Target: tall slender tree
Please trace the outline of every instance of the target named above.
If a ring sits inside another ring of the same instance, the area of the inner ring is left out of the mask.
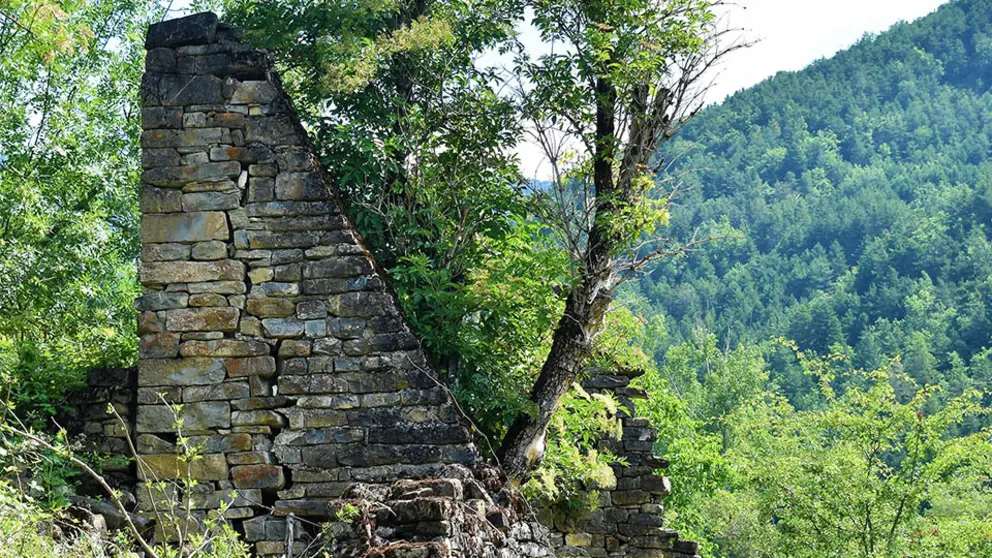
[[[553,178],[544,217],[572,256],[572,279],[562,315],[555,330],[550,351],[530,394],[532,412],[518,415],[500,446],[499,457],[504,470],[512,477],[519,477],[541,460],[546,429],[561,400],[592,351],[617,286],[633,272],[660,256],[683,252],[693,244],[655,234],[668,220],[668,202],[677,191],[677,183],[655,180],[665,162],[655,157],[660,147],[701,108],[707,71],[725,54],[743,44],[720,42],[730,31],[722,29],[714,11],[718,0],[539,0],[532,3],[533,21],[543,40],[553,44],[552,52],[532,61],[523,60],[522,95],[532,134],[547,154]]]

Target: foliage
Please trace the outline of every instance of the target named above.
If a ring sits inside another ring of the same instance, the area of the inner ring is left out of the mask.
[[[130,545],[124,535],[108,540],[102,540],[96,532],[86,531],[86,525],[80,525],[50,510],[6,481],[0,481],[0,555],[24,558],[94,558],[98,556],[110,558],[124,558],[130,555]]]
[[[605,439],[620,439],[623,430],[618,416],[623,412],[614,398],[607,395],[586,393],[578,384],[574,384],[571,391],[562,399],[562,407],[554,416],[549,428],[545,458],[522,487],[523,494],[530,499],[555,505],[566,510],[590,509],[598,506],[598,489],[616,487],[616,479],[610,464],[624,463],[610,452],[601,450],[599,442]]]
[[[973,390],[934,404],[942,390],[937,386],[918,387],[903,371],[898,359],[882,368],[867,372],[848,367],[842,355],[819,356],[809,352],[796,352],[797,361],[820,395],[810,409],[796,409],[781,393],[753,384],[728,406],[695,407],[694,401],[719,401],[721,381],[699,384],[685,394],[673,391],[676,382],[692,384],[685,371],[686,362],[726,363],[728,369],[713,368],[712,375],[748,377],[761,360],[732,359],[735,349],[718,350],[711,344],[716,336],[707,336],[704,343],[673,346],[671,363],[658,375],[649,375],[642,386],[650,390],[653,398],[639,410],[662,427],[658,446],[673,461],[669,473],[680,482],[671,499],[677,513],[666,512],[680,529],[702,540],[708,555],[731,558],[775,556],[816,557],[839,555],[921,557],[945,555],[987,556],[992,540],[992,497],[988,473],[992,464],[992,429],[969,432],[961,427],[970,420],[986,418],[992,409],[982,405],[983,393]]]
[[[248,546],[224,518],[230,503],[224,502],[207,517],[198,516],[193,504],[198,482],[192,477],[190,464],[202,459],[201,448],[192,445],[182,431],[181,406],[169,406],[175,418],[178,472],[174,478],[159,479],[139,456],[133,455],[144,481],[136,490],[147,490],[147,497],[153,504],[157,543],[155,547],[128,519],[129,531],[102,533],[76,518],[65,495],[71,493],[77,474],[87,473],[106,491],[105,497],[116,505],[121,515],[126,515],[119,491],[113,490],[93,465],[100,462],[82,453],[67,439],[65,429],[52,434],[34,431],[20,421],[7,402],[1,401],[3,413],[0,429],[0,470],[4,471],[0,484],[0,533],[10,533],[0,543],[0,550],[8,548],[14,557],[34,558],[51,553],[60,558],[106,557],[131,556],[136,547],[152,558],[249,558]],[[106,411],[115,417],[130,437],[125,420],[110,405]],[[231,491],[230,500],[236,498],[238,493]]]
[[[21,404],[25,419],[50,415],[63,390],[79,383],[87,367],[132,363],[137,350],[132,302],[137,293],[135,274],[137,211],[136,183],[139,158],[137,144],[139,129],[138,93],[142,59],[141,37],[152,6],[143,0],[13,1],[0,4],[0,161],[0,366],[11,375],[13,399]]]

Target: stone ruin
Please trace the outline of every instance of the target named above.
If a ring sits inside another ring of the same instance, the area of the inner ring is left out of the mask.
[[[122,485],[133,483],[137,512],[149,514],[166,499],[190,501],[195,520],[216,516],[223,502],[230,506],[224,514],[259,556],[302,555],[321,534],[333,533],[334,556],[376,556],[396,558],[566,556],[692,558],[697,547],[663,526],[660,501],[670,484],[654,470],[668,465],[651,452],[656,433],[643,418],[623,417],[624,439],[606,443],[629,464],[615,467],[617,484],[600,492],[600,507],[576,518],[527,507],[496,469],[485,465],[473,442],[472,430],[448,392],[437,379],[377,265],[347,217],[332,183],[327,179],[267,53],[241,43],[239,33],[208,12],[152,25],[146,38],[146,72],[142,80],[141,296],[138,301],[140,350],[138,371],[97,371],[77,408],[79,422],[98,450],[125,455],[127,430],[104,411],[110,402],[129,425],[140,461],[113,473]],[[633,410],[631,399],[645,395],[628,387],[629,376],[598,373],[584,380],[588,390],[612,391]],[[203,458],[185,466],[179,459],[173,405],[181,405],[182,435],[202,448]],[[175,478],[186,474],[198,481],[193,495],[153,489],[150,480]],[[337,513],[350,505],[361,517],[344,522]]]

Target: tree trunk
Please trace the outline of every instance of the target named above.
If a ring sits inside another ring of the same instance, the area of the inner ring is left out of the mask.
[[[518,415],[501,444],[498,457],[503,470],[510,478],[519,479],[529,470],[539,464],[544,454],[546,430],[563,397],[577,377],[581,367],[592,352],[595,337],[612,300],[615,271],[612,266],[612,257],[617,241],[611,223],[616,218],[617,192],[613,171],[617,140],[615,133],[616,89],[607,79],[599,78],[597,84],[596,148],[593,180],[596,192],[595,213],[584,254],[578,283],[569,294],[563,314],[555,330],[551,349],[531,392],[529,400],[537,406],[537,413]]]

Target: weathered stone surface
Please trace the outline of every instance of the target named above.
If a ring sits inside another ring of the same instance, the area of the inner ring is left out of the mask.
[[[140,386],[163,386],[215,384],[224,380],[226,374],[223,359],[199,358],[192,358],[188,359],[142,359],[139,363],[139,369],[138,382]]]
[[[257,425],[268,426],[276,428],[281,428],[286,425],[287,419],[275,411],[269,410],[249,410],[245,411],[234,411],[231,416],[231,424],[234,426],[248,426]]]
[[[183,109],[176,107],[146,107],[142,109],[142,125],[145,130],[161,128],[172,129],[178,129],[182,127]]]
[[[227,258],[227,244],[220,241],[208,241],[193,245],[191,251],[191,257],[196,260],[215,260]]]
[[[149,186],[143,186],[141,191],[140,202],[140,208],[143,213],[172,213],[182,211],[182,193],[174,190],[161,189]]]
[[[361,291],[345,293],[330,297],[328,301],[328,311],[332,316],[343,317],[367,317],[385,315],[396,311],[391,298],[386,293],[368,292]]]
[[[182,194],[182,210],[188,212],[225,210],[236,209],[240,203],[240,196],[236,193],[205,192]]]
[[[176,149],[170,148],[164,148],[158,149],[146,148],[142,150],[142,168],[145,169],[155,167],[178,166],[182,164],[181,157]]]
[[[232,140],[232,135],[230,130],[226,128],[204,128],[202,129],[174,130],[163,129],[149,130],[142,133],[141,144],[144,149],[183,148],[187,149],[191,146],[208,146],[216,144],[230,144]]]
[[[179,343],[180,339],[178,334],[168,333],[162,333],[143,335],[139,340],[139,354],[140,358],[150,359],[173,358],[177,356],[179,352]]]
[[[277,489],[282,488],[285,484],[285,476],[282,467],[266,464],[252,465],[236,466],[231,469],[231,476],[235,487],[240,489],[263,488],[273,488]]]
[[[223,82],[220,78],[210,75],[197,75],[158,73],[146,73],[142,80],[142,94],[145,103],[154,105],[171,106],[180,106],[192,104],[204,104],[219,103],[223,101]]]
[[[227,73],[232,62],[232,55],[225,53],[184,56],[179,57],[177,63],[177,69],[179,73],[188,74],[206,73],[223,75]]]
[[[179,292],[155,291],[144,294],[136,301],[136,305],[139,310],[153,311],[182,308],[186,307],[189,295],[187,293]]]
[[[249,397],[250,393],[249,387],[246,382],[224,382],[218,384],[202,386],[191,386],[182,388],[182,401],[187,402],[210,401],[216,400],[231,401]]]
[[[295,311],[295,306],[291,300],[276,298],[259,298],[246,300],[246,309],[249,314],[263,318],[279,318],[292,316]]]
[[[263,331],[270,337],[279,339],[286,338],[299,337],[303,335],[304,331],[304,323],[300,320],[281,318],[267,318],[262,320]]]
[[[277,198],[281,200],[290,200],[297,201],[326,199],[328,195],[327,187],[318,173],[313,172],[305,173],[284,173],[277,175],[275,182],[275,193]]]
[[[166,327],[171,331],[179,332],[186,331],[228,331],[232,332],[237,330],[238,320],[240,313],[239,309],[226,307],[218,308],[192,308],[166,311]]]
[[[249,376],[256,376],[269,377],[276,373],[276,363],[274,358],[269,356],[261,356],[259,357],[253,357],[229,359],[224,362],[227,375],[233,378]]]
[[[230,102],[233,104],[270,103],[278,98],[279,93],[274,84],[268,81],[244,81],[239,83],[232,96]]]
[[[187,474],[194,479],[199,481],[224,480],[228,479],[228,468],[224,454],[208,454],[190,463],[183,462],[177,455],[165,454],[161,455],[142,455],[142,466],[138,466],[138,474],[140,481],[185,478]]]
[[[166,187],[176,187],[191,183],[223,180],[230,177],[237,177],[241,171],[241,164],[236,161],[226,161],[169,167],[158,167],[146,170],[142,174],[142,181],[155,186]],[[184,198],[184,211],[199,211],[193,205],[209,205],[206,200],[194,198],[190,199]],[[237,207],[236,203],[233,207]]]
[[[194,403],[184,403],[177,416],[182,420],[181,427],[183,431],[187,432],[231,427],[231,413],[230,404],[225,401],[206,401]],[[143,405],[138,408],[136,425],[138,432],[176,432],[176,415],[171,407],[164,405]]]
[[[223,260],[219,261],[194,261],[143,262],[141,268],[141,279],[146,284],[195,283],[218,281],[235,281],[244,278],[244,264],[231,260]]]
[[[187,285],[188,290],[191,294],[202,293],[233,294],[244,294],[246,291],[246,284],[242,281],[226,280],[214,281],[191,283]]]
[[[197,212],[192,213],[157,215],[143,215],[141,226],[142,243],[199,242],[213,240],[226,240],[229,236],[227,218],[223,212]]]
[[[190,44],[199,44],[212,42],[216,36],[219,20],[217,16],[211,12],[206,12],[179,19],[165,21],[151,25],[146,35],[145,48],[149,50],[161,47],[177,47]]]
[[[340,256],[311,262],[307,262],[304,268],[304,275],[307,279],[318,278],[341,278],[352,277],[372,273],[372,268],[370,263],[365,257],[355,256]]]
[[[266,117],[249,117],[246,124],[246,133],[245,138],[248,143],[260,143],[268,145],[294,145],[302,143],[302,138],[297,134],[297,129],[290,116],[286,115]]]
[[[260,341],[249,341],[230,339],[223,339],[211,341],[185,341],[180,348],[180,354],[185,357],[207,356],[214,357],[239,357],[268,355],[270,351],[269,345]]]
[[[154,48],[147,51],[145,60],[146,64],[146,70],[150,72],[163,73],[171,73],[176,71],[177,67],[177,53],[173,50],[169,48]],[[156,126],[146,126],[146,130],[149,127],[158,127]]]

